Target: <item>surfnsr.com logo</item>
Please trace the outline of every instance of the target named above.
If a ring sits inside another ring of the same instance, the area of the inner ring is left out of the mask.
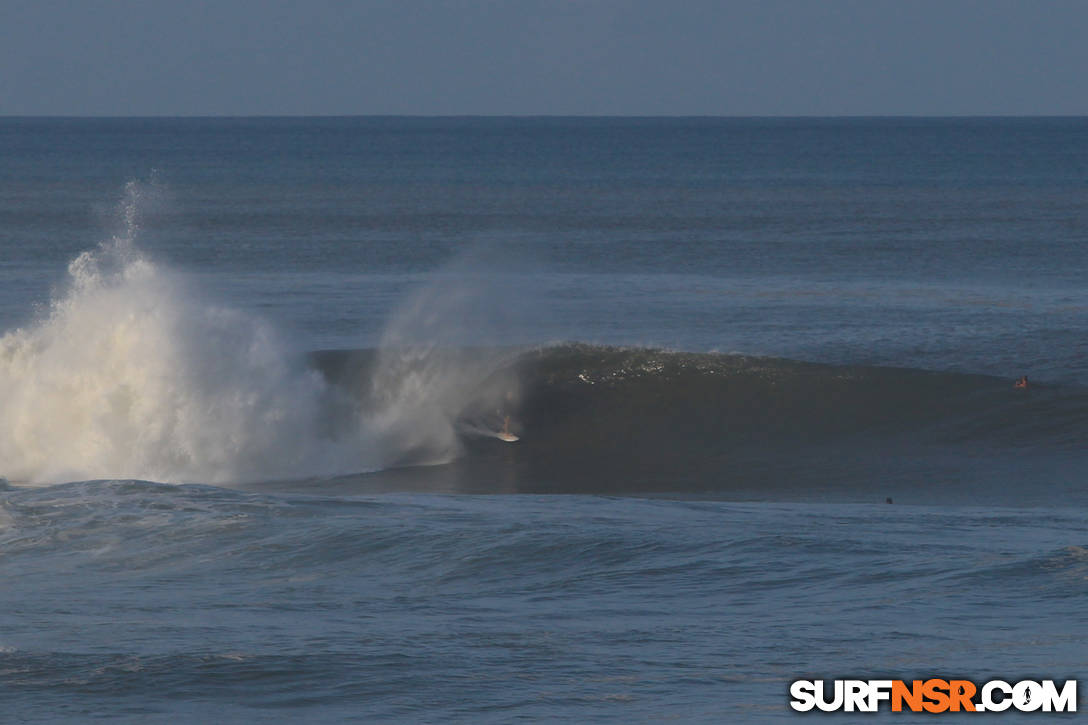
[[[795,680],[790,687],[790,706],[797,711],[805,712],[817,709],[821,711],[877,712],[885,702],[893,712],[999,712],[1011,709],[1023,712],[1075,712],[1077,707],[1077,680],[1066,680],[1059,686],[1052,680],[1008,682],[1000,680],[991,680],[979,686],[968,680],[927,679],[907,681],[901,680]]]

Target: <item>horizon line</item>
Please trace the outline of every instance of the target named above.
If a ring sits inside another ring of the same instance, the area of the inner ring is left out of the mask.
[[[479,113],[450,114],[402,113],[339,114],[130,114],[0,114],[0,119],[108,120],[133,119],[360,119],[364,118],[409,119],[656,119],[733,119],[741,120],[778,119],[842,120],[857,119],[1065,119],[1088,118],[1088,113],[1052,114],[980,113],[925,114],[921,113],[877,114],[638,114],[524,113],[497,114]]]

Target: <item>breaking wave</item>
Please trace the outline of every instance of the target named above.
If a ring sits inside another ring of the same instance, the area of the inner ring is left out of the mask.
[[[133,478],[165,482],[237,483],[334,477],[430,464],[453,463],[420,475],[460,490],[622,490],[714,487],[737,481],[806,480],[806,469],[872,478],[891,462],[917,461],[924,446],[958,448],[977,456],[1004,449],[1083,452],[1088,434],[1088,393],[1079,388],[1037,387],[1017,392],[1008,381],[979,375],[888,368],[817,365],[777,359],[570,344],[532,348],[466,347],[466,340],[503,339],[508,307],[492,300],[525,298],[456,274],[440,276],[412,298],[391,320],[379,349],[307,353],[293,349],[261,318],[217,303],[185,276],[149,258],[136,245],[145,186],[130,182],[120,209],[122,232],[70,262],[67,281],[37,321],[0,338],[0,475],[19,482],[42,483],[99,478]],[[493,435],[505,425],[523,439],[513,446],[498,442]]]
[[[463,331],[456,321],[468,318],[480,324],[484,289],[453,276],[419,291],[391,320],[365,393],[332,385],[264,319],[213,301],[192,279],[150,258],[138,247],[141,213],[161,195],[157,185],[129,182],[118,210],[121,232],[70,262],[66,281],[37,321],[0,336],[0,476],[30,484],[101,478],[134,478],[164,482],[233,483],[329,476],[405,465],[446,463],[464,453],[455,423],[469,403],[490,398],[480,381],[492,374],[496,361],[485,355],[466,356],[450,350]]]
[[[972,500],[976,494],[993,498],[1003,487],[1017,501],[1029,494],[1047,498],[1047,489],[1080,495],[1088,436],[1088,391],[1076,387],[1036,385],[1027,390],[1016,390],[1010,380],[981,375],[882,367],[825,365],[770,358],[563,343],[534,349],[490,351],[489,360],[506,360],[478,385],[488,391],[516,390],[514,406],[499,397],[467,395],[456,422],[463,452],[451,465],[425,470],[390,472],[369,477],[372,486],[433,490],[591,493],[674,492],[813,497],[819,495],[901,496],[928,487],[943,497]],[[315,352],[311,360],[333,387],[362,391],[380,355],[379,350]],[[494,439],[505,414],[511,415],[511,431],[522,439],[509,445]],[[463,349],[464,357],[482,353]]]

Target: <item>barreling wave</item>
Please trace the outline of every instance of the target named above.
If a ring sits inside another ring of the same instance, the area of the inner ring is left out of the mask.
[[[482,402],[468,390],[460,414],[465,421],[486,421],[484,431],[502,424],[503,412],[516,414],[516,431],[535,441],[573,439],[626,446],[632,440],[650,433],[660,448],[688,449],[683,440],[714,448],[734,446],[741,442],[772,438],[817,442],[849,435],[888,436],[907,434],[945,443],[990,442],[1014,446],[1079,446],[1088,434],[1088,391],[1077,388],[1037,385],[1028,390],[1015,390],[1009,380],[982,375],[877,366],[841,366],[735,354],[701,353],[569,343],[519,350],[459,350],[446,353],[463,361],[487,357],[494,370],[477,384],[490,395]],[[365,396],[379,350],[319,351],[311,356],[315,368],[331,383]],[[517,403],[506,407],[496,392],[508,387],[517,391]]]
[[[135,246],[144,186],[131,183],[119,210],[123,231],[70,263],[67,282],[40,320],[0,336],[0,476],[31,484],[98,478],[132,478],[166,482],[242,483],[323,478],[387,471],[370,479],[385,485],[483,491],[722,490],[743,481],[748,486],[913,475],[935,478],[934,449],[985,459],[995,451],[1083,453],[1088,435],[1088,392],[1049,386],[1015,391],[1007,381],[984,376],[889,368],[830,366],[767,358],[569,344],[532,348],[464,347],[482,329],[499,340],[512,324],[493,300],[519,298],[458,274],[439,276],[394,315],[377,350],[304,352],[292,350],[266,321],[216,302],[187,278],[149,258]],[[523,440],[510,446],[494,438],[506,424]]]
[[[834,488],[850,480],[862,487],[900,477],[953,485],[967,467],[974,479],[1003,474],[1002,458],[1081,453],[1088,438],[1088,390],[1044,385],[1017,391],[1009,380],[980,375],[870,366],[839,366],[739,355],[564,344],[524,350],[459,351],[462,356],[483,356],[503,363],[477,385],[487,396],[466,395],[456,423],[464,441],[461,458],[443,469],[385,476],[392,483],[463,490],[584,491],[666,490],[723,491],[734,485],[782,487],[787,480],[807,489],[819,480]],[[331,385],[365,392],[377,350],[315,352],[311,360]],[[507,414],[520,442],[505,445],[488,435],[500,429]]]

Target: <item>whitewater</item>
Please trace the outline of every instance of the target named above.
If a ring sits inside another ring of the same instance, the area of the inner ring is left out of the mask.
[[[0,467],[9,479],[37,484],[98,478],[132,478],[166,482],[234,483],[364,472],[396,463],[446,463],[460,451],[452,419],[467,403],[463,396],[487,372],[479,358],[471,367],[451,360],[440,347],[443,341],[413,327],[416,318],[436,313],[426,298],[414,302],[392,324],[371,386],[376,392],[365,411],[305,364],[304,354],[289,345],[267,320],[213,301],[194,281],[149,258],[137,245],[141,207],[155,185],[129,181],[118,211],[124,231],[69,262],[68,278],[39,320],[0,337],[0,393],[6,401],[0,419]]]

